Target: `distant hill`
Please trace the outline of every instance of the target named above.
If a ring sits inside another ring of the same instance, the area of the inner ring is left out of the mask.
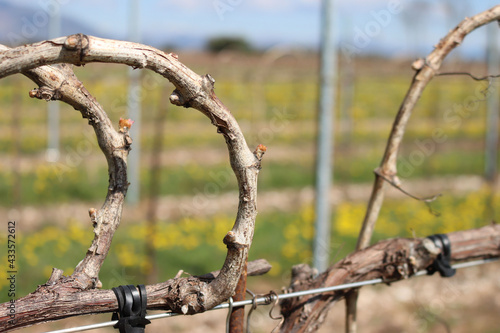
[[[48,38],[48,26],[49,14],[39,7],[33,8],[22,7],[8,3],[0,3],[0,43],[11,46],[43,40]],[[68,35],[76,33],[82,33],[109,38],[113,38],[113,36],[106,36],[106,33],[96,31],[95,29],[76,20],[63,16],[61,18],[61,35]]]
[[[39,7],[34,8],[30,8],[0,1],[0,44],[5,44],[11,46],[19,45],[44,40],[48,38],[48,24],[49,14]],[[175,48],[190,49],[203,49],[206,42],[205,38],[199,36],[181,35],[153,35],[144,33],[142,43],[158,47],[170,46]],[[77,33],[83,33],[104,38],[121,39],[126,39],[124,35],[116,36],[116,32],[100,31],[84,23],[68,17],[65,17],[63,12],[61,19],[61,36]]]
[[[0,0],[0,44],[4,44],[10,46],[15,46],[39,41],[48,39],[48,30],[50,15],[43,9],[38,4],[44,1],[33,1],[34,6],[30,7],[16,4],[13,2]],[[142,33],[142,43],[160,48],[165,48],[181,50],[203,50],[206,48],[207,40],[216,36],[207,36],[203,32],[195,33],[188,33],[165,31],[160,32],[150,30],[144,25]],[[126,31],[113,30],[113,31],[102,30],[92,25],[69,16],[65,16],[63,9],[61,20],[61,36],[77,33],[82,33],[99,37],[122,40],[127,39],[126,35]],[[254,46],[260,49],[265,49],[278,44],[278,41],[272,40],[268,40],[263,36]],[[289,44],[294,44],[289,41]]]
[[[162,48],[169,47],[175,49],[180,49],[201,50],[205,48],[206,38],[201,36],[185,35],[168,35],[164,36],[151,34],[149,35],[145,33],[143,37],[142,43],[153,46],[158,48]]]

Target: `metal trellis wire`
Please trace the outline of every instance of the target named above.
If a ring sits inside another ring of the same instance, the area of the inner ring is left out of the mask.
[[[399,281],[389,281],[380,278],[363,281],[327,287],[313,289],[283,294],[270,293],[261,297],[251,299],[242,301],[223,303],[207,311],[239,307],[249,305],[263,304],[267,305],[275,301],[276,297],[280,300],[297,297],[334,291],[356,288],[364,286]],[[67,333],[78,332],[114,326],[118,321],[109,321],[106,322],[71,328],[46,332],[47,333]],[[490,259],[485,259],[461,263],[452,265],[452,268],[457,269],[465,268],[493,262],[498,261],[500,258],[488,258]],[[172,317],[180,315],[178,313],[166,312],[165,313],[155,314],[146,316],[146,319],[153,320]],[[413,276],[418,276],[427,275],[427,271],[425,269],[414,274]]]

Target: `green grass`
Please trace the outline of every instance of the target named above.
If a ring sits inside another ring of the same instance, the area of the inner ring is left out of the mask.
[[[24,205],[38,205],[79,201],[102,201],[106,194],[108,178],[106,166],[88,168],[83,164],[73,167],[65,163],[45,164],[41,163],[33,171],[19,174],[6,170],[0,170],[0,201],[7,207],[14,204],[13,188],[17,191],[20,200],[15,204]],[[160,195],[194,195],[208,191],[218,194],[237,190],[236,178],[227,164],[217,164],[206,166],[190,163],[182,166],[166,166],[161,169],[159,181]],[[434,176],[443,176],[467,174],[481,174],[484,167],[484,153],[480,151],[444,151],[427,156],[420,154],[414,155],[415,149],[404,149],[398,161],[398,168],[401,179]],[[313,156],[294,161],[279,161],[263,162],[263,168],[259,177],[259,190],[263,191],[314,186],[314,163]],[[368,153],[364,152],[354,155],[344,156],[340,153],[336,155],[333,175],[335,184],[364,183],[373,181],[373,170],[379,165],[381,156],[374,150]],[[141,171],[141,191],[144,197],[148,196],[151,179],[151,174],[146,168]]]
[[[254,64],[237,64],[219,64],[210,69],[206,63],[185,64],[201,73],[210,72],[217,80],[215,92],[240,123],[250,148],[262,143],[268,147],[259,178],[259,191],[313,186],[316,131],[317,81],[313,65],[298,63],[287,67],[279,63],[256,72]],[[93,131],[78,112],[67,106],[61,106],[61,141],[62,159],[56,164],[45,163],[47,110],[45,102],[28,98],[27,92],[35,86],[28,80],[16,76],[0,80],[0,154],[11,158],[15,154],[24,158],[23,166],[16,174],[17,164],[0,163],[0,205],[7,209],[14,205],[42,207],[49,204],[76,202],[102,202],[106,193],[108,177],[105,160],[96,144]],[[485,121],[485,106],[483,101],[476,102],[472,111],[467,109],[470,96],[481,99],[477,92],[485,85],[460,77],[438,77],[426,88],[410,120],[400,153],[399,166],[402,179],[445,175],[482,174]],[[393,120],[412,78],[393,71],[375,69],[357,72],[350,116],[352,128],[341,127],[347,122],[346,113],[338,108],[335,139],[334,184],[373,182],[373,169],[379,165]],[[217,148],[225,149],[225,143],[208,118],[194,110],[166,105],[173,87],[162,80],[150,81],[152,76],[144,71],[143,80],[147,84],[143,91],[141,148],[143,153],[150,153],[155,139],[155,127],[159,112],[167,112],[162,146],[163,150],[182,150],[192,156]],[[214,219],[196,221],[200,232],[190,232],[194,222],[182,221],[162,222],[160,235],[169,241],[165,244],[158,240],[158,259],[161,280],[173,277],[180,268],[194,275],[218,269],[226,255],[221,239],[232,224],[233,216],[222,216]],[[93,239],[90,226],[78,228],[69,221],[66,227],[43,227],[39,230],[24,230],[19,235],[20,294],[25,294],[46,281],[52,267],[60,267],[69,275]],[[259,214],[250,258],[267,258],[275,267],[268,277],[275,283],[286,284],[285,276],[293,264],[311,261],[312,211],[310,207],[295,207],[290,212]],[[387,203],[374,239],[398,236],[411,236],[412,229],[422,236],[434,231],[452,230],[452,221],[458,229],[479,225],[477,218],[486,216],[485,211],[465,199],[435,202],[434,209],[444,212],[441,220],[429,214],[420,202]],[[160,171],[160,195],[194,195],[215,184],[217,192],[236,191],[236,182],[225,158],[219,162],[203,163],[167,161]],[[145,267],[144,252],[145,238],[137,238],[136,225],[123,225],[117,232],[110,254],[100,273],[105,287],[143,282]],[[127,71],[121,66],[90,65],[76,70],[78,76],[102,105],[116,128],[120,117],[126,117]],[[331,256],[339,258],[353,250],[365,204],[347,203],[336,211]],[[432,139],[435,130],[442,130],[447,139],[433,146],[435,151],[414,162],[422,150],[415,141]],[[148,160],[142,159],[141,194],[147,197],[151,180]],[[476,223],[471,225],[458,224],[464,215]],[[338,94],[340,102],[347,97],[341,85]],[[461,216],[453,216],[448,210],[461,211]],[[75,155],[85,146],[90,150]],[[170,240],[174,234],[181,243]],[[476,208],[463,211],[463,206]],[[71,240],[69,246],[63,239]]]
[[[226,250],[222,240],[225,234],[231,227],[235,217],[231,215],[220,215],[207,218],[185,218],[174,221],[160,221],[153,232],[144,222],[122,225],[115,234],[111,250],[100,273],[100,277],[105,289],[122,284],[143,283],[149,267],[149,261],[145,254],[146,243],[152,244],[157,252],[156,262],[159,268],[159,281],[170,279],[181,269],[191,274],[200,274],[219,269],[225,257]],[[392,237],[425,237],[429,235],[473,228],[488,224],[492,220],[498,220],[500,198],[483,189],[479,192],[460,197],[445,195],[432,204],[432,209],[440,215],[432,215],[425,204],[412,199],[388,200],[382,208],[372,242]],[[66,275],[71,274],[73,269],[82,258],[93,237],[91,226],[69,220],[65,226],[55,226],[47,225],[37,230],[17,231],[18,294],[24,295],[46,281],[53,267],[63,269]],[[314,214],[312,206],[304,206],[285,212],[272,212],[258,215],[250,259],[266,258],[274,267],[266,277],[252,279],[263,279],[280,287],[287,284],[290,268],[297,263],[312,263],[311,247],[314,234],[313,229]],[[332,222],[330,257],[333,263],[354,250],[356,239],[365,210],[365,203],[344,202],[335,207]],[[5,297],[5,282],[0,287],[0,296]],[[0,258],[5,258],[5,249],[1,248]],[[1,234],[0,241],[5,242],[5,235]],[[0,275],[0,281],[6,280]]]

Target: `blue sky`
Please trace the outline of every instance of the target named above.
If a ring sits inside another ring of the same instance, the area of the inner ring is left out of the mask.
[[[315,48],[318,44],[321,0],[140,0],[139,21],[143,41],[148,43],[175,44],[183,39],[197,43],[214,36],[225,35],[236,35],[244,37],[259,47],[267,47],[280,44],[291,47],[302,47]],[[335,24],[336,30],[342,45],[355,46],[361,53],[380,52],[398,55],[410,55],[421,56],[429,52],[444,34],[464,17],[473,15],[499,3],[493,0],[355,0],[335,0],[336,11]],[[0,0],[0,3],[9,3],[34,8],[48,2],[53,1],[61,3],[62,14],[91,28],[93,33],[112,38],[127,39],[128,0]],[[467,37],[463,53],[472,53],[484,46],[485,36],[484,31]],[[392,13],[388,10],[393,4],[401,6],[397,13]],[[391,16],[383,16],[387,12]]]

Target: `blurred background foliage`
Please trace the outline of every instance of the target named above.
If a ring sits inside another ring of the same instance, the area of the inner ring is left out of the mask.
[[[233,223],[237,200],[237,185],[230,169],[224,141],[206,117],[195,110],[168,105],[168,96],[174,88],[162,78],[142,70],[141,177],[140,187],[142,201],[135,205],[125,204],[122,222],[100,275],[105,289],[122,284],[143,283],[146,278],[159,281],[171,278],[181,269],[190,274],[200,274],[219,269],[226,254],[222,239]],[[286,284],[291,265],[302,262],[311,263],[314,213],[312,191],[314,176],[318,61],[315,53],[276,49],[263,52],[251,52],[248,43],[237,38],[221,38],[208,43],[209,52],[180,52],[180,60],[199,74],[209,73],[216,79],[215,92],[238,120],[251,148],[263,143],[268,147],[259,179],[259,212],[250,259],[265,258],[274,266],[268,275],[258,278],[278,288]],[[54,266],[70,274],[91,243],[94,233],[86,209],[100,206],[105,198],[108,177],[105,160],[97,145],[93,131],[79,113],[65,105],[61,105],[61,158],[56,162],[46,162],[47,113],[45,102],[29,99],[28,92],[34,84],[20,75],[0,80],[0,210],[5,218],[18,215],[17,252],[19,269],[18,292],[22,296],[47,280]],[[425,91],[409,124],[398,163],[404,183],[410,184],[409,191],[422,196],[433,195],[436,188],[442,195],[432,205],[432,211],[423,203],[394,194],[385,202],[376,230],[375,240],[391,237],[423,237],[436,232],[447,232],[482,226],[498,218],[496,189],[481,180],[484,168],[485,91],[493,86],[461,76],[435,78]],[[333,263],[353,250],[371,188],[374,170],[380,162],[394,117],[411,81],[410,59],[373,58],[341,59],[336,117],[331,259]],[[91,64],[74,69],[78,77],[103,106],[114,124],[127,114],[127,68],[115,65]],[[483,63],[455,60],[444,64],[448,70],[470,71],[480,75],[487,72]],[[6,301],[6,272],[0,272],[0,301]],[[6,230],[0,230],[0,243],[5,244]],[[0,260],[6,262],[6,252],[2,246]]]

